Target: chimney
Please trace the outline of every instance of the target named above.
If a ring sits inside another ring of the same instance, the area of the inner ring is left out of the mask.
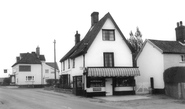
[[[99,12],[93,12],[91,15],[91,26],[94,26],[99,20]]]
[[[16,62],[20,61],[20,57],[16,57]]]
[[[75,45],[80,42],[80,33],[79,35],[77,30],[75,36]]]
[[[36,51],[37,56],[40,56],[40,48],[41,47],[37,46]]]
[[[184,27],[182,22],[181,20],[179,25],[179,22],[177,22],[177,27],[175,28],[176,32],[176,41],[181,41],[179,42],[185,43],[185,25]]]

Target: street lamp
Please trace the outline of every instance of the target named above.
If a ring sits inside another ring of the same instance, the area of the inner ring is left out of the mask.
[[[55,81],[55,85],[56,83],[56,40],[54,40],[54,69]]]

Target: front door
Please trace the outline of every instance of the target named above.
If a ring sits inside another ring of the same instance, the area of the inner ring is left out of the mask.
[[[113,85],[112,80],[112,78],[107,78],[104,80],[106,80],[105,84],[106,96],[114,95],[113,94],[113,88],[112,83]]]

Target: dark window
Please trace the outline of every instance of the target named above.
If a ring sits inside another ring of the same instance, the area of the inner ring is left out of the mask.
[[[63,63],[63,72],[65,69],[65,60]]]
[[[184,62],[185,62],[185,55],[181,55],[181,61]]]
[[[68,69],[70,69],[70,59],[68,59]]]
[[[89,78],[90,87],[105,87],[105,79],[103,78],[99,78],[91,77],[93,78]]]
[[[34,76],[26,76],[26,81],[34,81]]]
[[[21,65],[20,67],[19,65],[19,71],[31,71],[31,66],[28,66],[24,65],[26,66]]]
[[[104,53],[104,67],[114,67],[114,54],[112,53]]]
[[[73,68],[75,68],[75,57],[73,60]]]
[[[134,77],[123,77],[121,78],[116,78],[116,87],[121,87],[130,86],[134,86],[135,84],[135,82]]]
[[[115,32],[116,31],[112,30],[103,29],[102,32],[102,36],[104,41],[114,41],[115,39]]]

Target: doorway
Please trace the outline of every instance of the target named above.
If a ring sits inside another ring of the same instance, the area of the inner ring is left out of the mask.
[[[106,78],[105,81],[106,81],[105,84],[106,96],[110,96],[113,95],[113,88],[112,83],[113,85],[112,78]]]

